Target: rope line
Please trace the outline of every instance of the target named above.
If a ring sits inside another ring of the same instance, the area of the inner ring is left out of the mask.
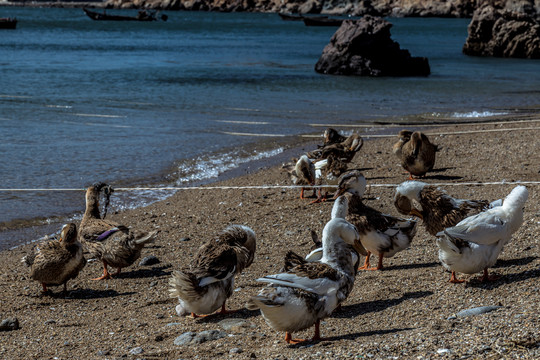
[[[246,190],[269,189],[299,189],[336,188],[338,185],[326,185],[312,186],[308,185],[304,186],[296,185],[255,185],[251,186],[210,186],[188,187],[142,187],[128,188],[124,187],[114,188],[114,191],[168,191],[191,190]],[[441,183],[429,183],[429,185],[438,186],[474,186],[497,185],[540,185],[540,181],[515,181],[511,182],[503,181],[497,182],[475,182]],[[5,188],[0,190],[0,192],[50,192],[85,191],[87,189],[75,188],[52,188],[48,189],[44,188],[12,188],[14,189]],[[396,187],[400,184],[371,184],[367,187]]]

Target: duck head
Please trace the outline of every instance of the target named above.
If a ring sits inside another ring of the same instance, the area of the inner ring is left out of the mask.
[[[349,192],[360,197],[364,195],[366,187],[366,180],[363,174],[358,170],[352,170],[341,175],[338,181],[338,188],[334,195],[334,199],[336,199],[340,196],[346,192]]]
[[[423,182],[417,181],[407,181],[400,184],[396,189],[394,200],[394,204],[399,213],[406,215],[411,215],[419,217],[421,219],[423,219],[422,211],[420,203],[420,194],[424,188],[427,184]],[[417,209],[414,204],[418,204],[421,209]]]

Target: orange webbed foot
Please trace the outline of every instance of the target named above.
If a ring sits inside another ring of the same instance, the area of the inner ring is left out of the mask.
[[[466,281],[464,280],[457,279],[457,278],[454,271],[452,271],[450,280],[448,281],[451,283],[462,283]]]
[[[292,338],[292,334],[286,331],[285,340],[288,344],[295,345],[301,343],[307,342],[309,340],[305,339],[294,339]]]

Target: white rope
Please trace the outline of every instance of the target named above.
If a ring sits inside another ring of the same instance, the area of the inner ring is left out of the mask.
[[[426,120],[446,120],[445,123],[428,124],[404,122],[402,123],[379,123],[357,124],[309,124],[309,126],[316,127],[345,127],[354,128],[393,127],[404,127],[408,126],[429,127],[442,127],[459,125],[460,126],[468,126],[491,125],[503,125],[519,123],[540,122],[540,118],[535,118],[524,120],[517,120],[509,119],[505,121],[482,121],[474,122],[466,121],[460,122],[458,118],[435,118],[425,117]],[[495,117],[498,119],[501,117]]]
[[[425,135],[434,136],[448,136],[453,135],[472,134],[479,133],[502,132],[523,130],[540,130],[540,127],[527,127],[525,128],[505,128],[497,129],[477,130],[461,131],[449,132],[429,133],[425,133]],[[375,134],[373,135],[362,133],[360,135],[365,138],[380,138],[397,137],[397,134]],[[312,138],[320,138],[322,135],[300,135],[301,137]]]
[[[192,190],[254,190],[261,189],[299,189],[336,188],[337,185],[302,186],[296,185],[256,185],[252,186],[210,186],[188,187],[150,187],[120,188],[114,188],[114,191],[169,191]],[[512,182],[502,181],[497,182],[469,182],[447,183],[431,183],[428,185],[441,186],[474,186],[497,185],[540,185],[540,181],[516,181]],[[12,188],[14,189],[5,188],[0,190],[0,192],[52,192],[56,191],[60,192],[65,191],[86,191],[86,189],[66,188],[52,188],[48,189],[44,188],[29,188],[25,189],[21,188]],[[396,187],[400,184],[370,184],[369,187]]]

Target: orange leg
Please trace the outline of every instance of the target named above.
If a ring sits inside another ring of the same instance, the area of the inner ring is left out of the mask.
[[[383,256],[382,252],[379,256],[378,263],[376,267],[368,268],[365,270],[371,270],[369,271],[376,270],[382,270],[383,268]]]
[[[319,203],[324,201],[327,199],[323,199],[321,190],[320,187],[317,191],[317,199],[311,202],[312,204],[316,203]]]
[[[48,290],[46,285],[43,283],[41,284],[43,289],[42,290],[43,293],[47,293]]]
[[[465,282],[465,280],[461,280],[457,279],[456,275],[454,271],[451,272],[451,277],[449,281],[449,282],[454,283],[461,283]]]
[[[370,258],[371,252],[368,251],[366,256],[365,259],[364,264],[363,266],[358,268],[358,270],[367,270],[369,268],[370,264],[369,260]]]
[[[305,190],[302,186],[301,190],[300,199],[304,199],[305,197],[304,196],[304,192]]]
[[[288,344],[294,345],[300,343],[308,341],[305,339],[292,339],[292,334],[286,331],[285,340]]]
[[[94,280],[98,280],[111,279],[112,277],[108,271],[107,266],[108,265],[106,261],[104,259],[103,261],[104,271],[102,276],[97,278],[91,279]]]
[[[223,304],[220,311],[217,312],[217,314],[228,314],[238,312],[235,310],[227,310],[224,302]]]
[[[121,273],[121,269],[120,267],[116,269],[118,270],[113,274],[110,276],[117,276]]]
[[[489,276],[488,274],[488,270],[486,267],[483,272],[483,276],[480,278],[478,279],[482,282],[486,282],[498,280],[501,277],[497,275]]]
[[[320,320],[316,320],[318,321],[315,324],[315,330],[314,335],[312,339],[312,341],[318,341],[322,340],[322,339],[320,335]]]

